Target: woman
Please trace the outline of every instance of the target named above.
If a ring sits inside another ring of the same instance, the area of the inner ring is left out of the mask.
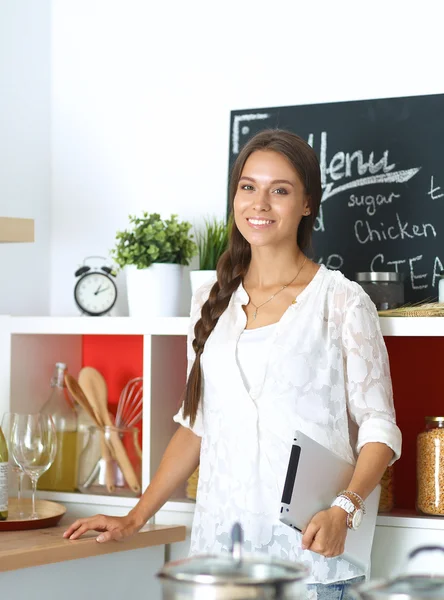
[[[230,193],[234,218],[229,249],[218,263],[217,282],[202,286],[193,298],[188,346],[188,377],[184,403],[174,419],[181,425],[168,446],[157,473],[135,508],[124,518],[98,516],[76,521],[64,535],[74,540],[88,530],[102,531],[97,540],[121,539],[138,531],[200,463],[199,481],[190,553],[220,552],[229,548],[229,532],[234,521],[242,522],[247,550],[266,552],[285,559],[302,561],[311,568],[310,598],[345,598],[344,590],[364,573],[340,557],[352,515],[379,482],[387,466],[400,456],[401,436],[395,420],[388,360],[375,307],[359,285],[307,259],[303,252],[308,248],[321,197],[320,171],[317,157],[309,145],[299,137],[286,131],[263,131],[250,140],[240,152],[232,173]],[[280,502],[294,430],[298,429],[355,465],[353,478],[343,496],[344,500],[314,516],[302,535],[279,522]]]

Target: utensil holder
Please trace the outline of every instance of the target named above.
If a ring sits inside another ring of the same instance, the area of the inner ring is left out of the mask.
[[[78,487],[81,493],[135,497],[140,494],[141,469],[141,450],[138,439],[140,431],[136,428],[118,428],[107,426],[100,428],[92,425],[88,430],[88,439],[84,448],[79,457],[78,480]],[[108,470],[112,470],[114,487],[110,489],[109,480],[110,474]],[[103,451],[103,443],[110,451],[104,455]],[[122,469],[122,458],[123,454],[125,467]],[[117,444],[121,447],[116,451]]]

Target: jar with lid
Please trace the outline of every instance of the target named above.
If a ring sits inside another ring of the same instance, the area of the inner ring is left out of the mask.
[[[381,487],[381,491],[378,510],[380,512],[390,512],[394,507],[394,469],[393,464],[392,466],[388,466],[382,478],[380,483]]]
[[[387,310],[397,308],[404,304],[404,274],[397,272],[372,272],[360,272],[356,273],[355,279],[368,294],[376,306],[377,310]]]
[[[440,272],[440,277],[438,285],[438,302],[440,303],[444,303],[444,270]]]
[[[444,417],[425,417],[425,430],[418,435],[417,442],[417,510],[424,514],[442,516],[444,514]]]
[[[74,492],[77,487],[77,413],[68,393],[64,379],[67,368],[65,363],[56,363],[51,383],[51,393],[49,398],[42,408],[40,412],[52,416],[57,434],[57,451],[54,461],[49,469],[39,478],[38,488],[42,490]]]

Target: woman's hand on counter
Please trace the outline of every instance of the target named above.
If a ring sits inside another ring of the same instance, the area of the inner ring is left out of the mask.
[[[338,556],[344,552],[344,547],[347,533],[346,514],[342,508],[336,506],[326,510],[322,511],[316,514],[303,532],[302,545],[302,549],[308,549],[329,558]]]
[[[126,517],[114,517],[102,515],[96,515],[92,517],[78,519],[64,532],[63,537],[72,540],[77,539],[88,531],[96,531],[101,534],[96,538],[97,542],[101,543],[113,540],[120,541],[137,533],[143,527],[144,523],[139,521],[133,514],[129,513]]]

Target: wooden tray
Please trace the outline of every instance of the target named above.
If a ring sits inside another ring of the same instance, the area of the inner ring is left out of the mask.
[[[27,518],[31,513],[31,498],[25,498],[21,500],[22,509],[25,514],[25,519],[20,519],[18,513],[18,502],[16,498],[10,498],[8,504],[8,519],[4,521],[0,521],[0,531],[26,530],[31,529],[37,529],[49,527],[57,525],[60,520],[66,511],[66,507],[58,503],[50,501],[36,499],[36,511],[40,518],[33,520]]]

